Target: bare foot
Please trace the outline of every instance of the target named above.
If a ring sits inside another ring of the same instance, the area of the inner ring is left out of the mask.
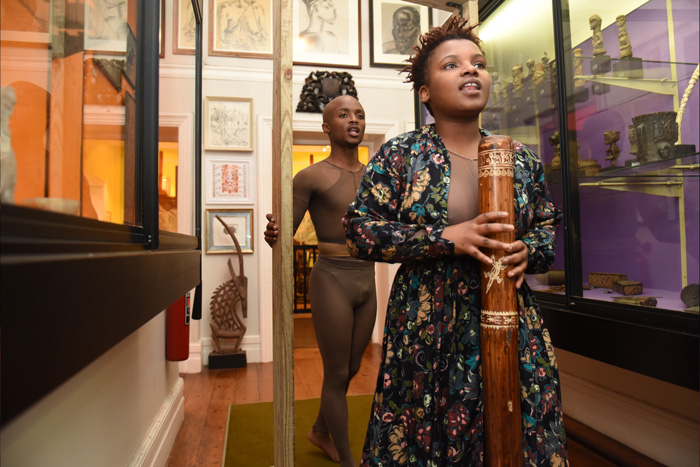
[[[337,450],[328,432],[323,432],[312,429],[308,433],[308,440],[314,445],[320,449],[325,452],[328,457],[335,462],[339,462],[340,460]]]

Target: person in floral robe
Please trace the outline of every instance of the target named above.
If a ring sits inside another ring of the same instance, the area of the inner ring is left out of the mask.
[[[514,198],[516,225],[500,224],[506,212],[477,213],[475,161],[480,138],[490,133],[478,126],[478,116],[488,98],[490,81],[478,39],[461,18],[454,18],[445,26],[432,29],[423,36],[405,71],[436,123],[396,137],[384,144],[370,160],[355,198],[344,219],[348,248],[353,256],[366,260],[402,263],[395,277],[387,309],[381,364],[362,456],[361,466],[476,466],[484,464],[484,432],[480,348],[480,262],[493,263],[478,247],[499,248],[506,251],[503,262],[512,267],[507,275],[516,282],[519,313],[519,365],[523,437],[522,465],[568,465],[557,365],[552,345],[533,293],[524,280],[524,273],[545,273],[554,261],[554,231],[562,215],[553,204],[545,182],[543,165],[539,158],[519,142],[515,142]],[[515,229],[516,242],[508,244],[489,239],[490,234]]]

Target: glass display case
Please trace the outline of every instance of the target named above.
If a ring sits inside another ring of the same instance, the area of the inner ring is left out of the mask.
[[[2,91],[0,210],[2,259],[1,266],[0,327],[2,331],[1,424],[8,422],[150,320],[201,282],[201,254],[199,237],[159,230],[159,189],[169,173],[159,170],[159,52],[160,3],[140,0],[80,2],[48,1],[35,2],[3,1],[0,22],[0,80]],[[197,57],[201,65],[201,2],[192,1],[198,24]],[[201,96],[201,72],[194,90]],[[52,371],[38,371],[49,362]],[[193,181],[197,192],[199,173]]]
[[[556,261],[550,273],[528,276],[528,284],[536,291],[556,345],[603,361],[698,390],[699,285],[700,281],[699,203],[700,91],[698,84],[698,3],[690,0],[627,0],[616,2],[573,0],[505,0],[482,20],[479,32],[493,79],[488,108],[482,114],[482,126],[494,132],[511,136],[540,154],[554,201],[565,214],[557,233]],[[651,368],[650,362],[665,362],[666,369]],[[602,344],[591,345],[592,338]]]

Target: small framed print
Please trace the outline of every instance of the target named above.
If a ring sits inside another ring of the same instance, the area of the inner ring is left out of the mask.
[[[253,58],[272,58],[272,0],[248,0],[244,1],[228,0],[210,0],[209,15],[209,55],[216,56],[244,57]]]
[[[303,65],[316,65],[340,68],[361,68],[360,9],[360,2],[353,0],[314,1],[302,0],[293,0],[293,58],[294,64]]]
[[[91,50],[105,52],[111,52],[121,54],[126,52],[128,28],[127,17],[127,12],[128,2],[124,1],[94,0],[96,1],[85,2],[85,22],[84,45],[85,50]]]
[[[252,112],[253,98],[221,97],[205,97],[204,107],[205,123],[204,145],[206,150],[235,151],[252,151]]]
[[[196,51],[196,21],[191,0],[173,0],[173,54],[195,55]]]
[[[206,210],[205,229],[205,237],[206,241],[205,252],[211,254],[236,253],[236,247],[234,242],[221,221],[223,221],[233,232],[241,248],[241,252],[250,254],[254,252],[253,219],[253,208],[249,209],[216,209]]]
[[[206,194],[205,201],[209,204],[230,204],[253,203],[251,195],[252,191],[253,174],[251,172],[251,161],[238,159],[227,157],[207,157],[206,162]]]
[[[430,26],[429,8],[409,3],[399,0],[370,0],[370,65],[377,67],[401,67],[405,65],[405,61],[414,53],[413,46],[418,45],[418,41],[421,34],[428,31]]]

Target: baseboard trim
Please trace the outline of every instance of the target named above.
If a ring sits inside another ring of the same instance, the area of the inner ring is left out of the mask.
[[[179,378],[170,393],[162,405],[157,416],[130,462],[128,467],[165,467],[180,427],[184,420],[184,382],[183,378]]]
[[[187,360],[179,362],[178,369],[180,373],[191,374],[200,373],[202,370],[202,343],[190,343],[189,348],[189,356]]]

